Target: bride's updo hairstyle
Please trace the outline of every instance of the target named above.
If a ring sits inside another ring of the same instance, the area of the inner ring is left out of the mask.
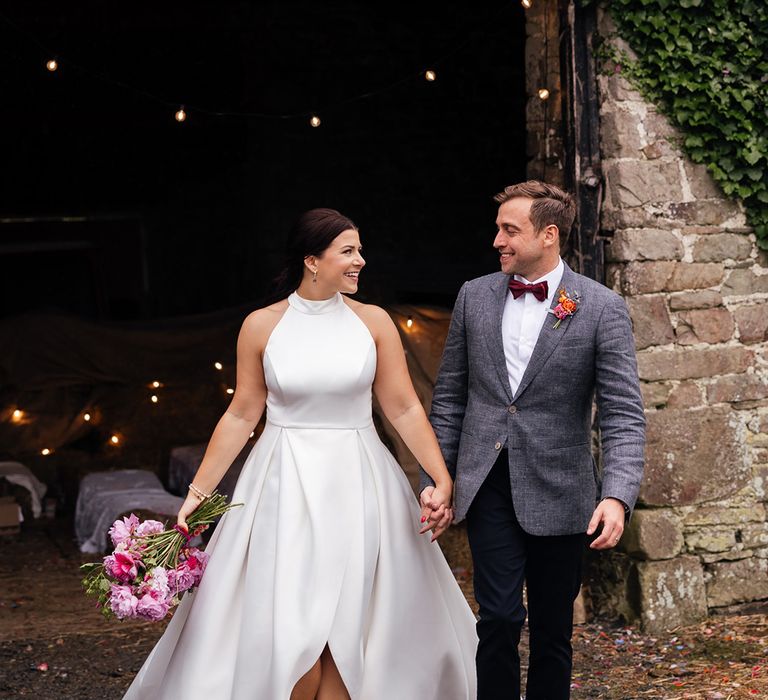
[[[309,256],[320,257],[335,238],[345,230],[357,230],[357,226],[351,220],[334,209],[319,208],[308,211],[301,215],[292,227],[288,238],[283,269],[274,280],[261,306],[267,306],[285,298],[299,287],[304,275],[304,259]]]

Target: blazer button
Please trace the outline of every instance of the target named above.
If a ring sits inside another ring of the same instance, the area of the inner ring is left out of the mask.
[[[508,412],[511,414],[515,414],[517,411],[518,410],[516,406],[514,405],[510,405],[508,408]]]
[[[502,446],[501,442],[496,442],[494,446],[496,450],[500,450]]]

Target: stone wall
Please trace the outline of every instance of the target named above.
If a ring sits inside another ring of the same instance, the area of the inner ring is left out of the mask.
[[[608,556],[592,575],[600,594],[594,605],[640,618],[647,629],[660,630],[704,618],[711,609],[768,598],[768,313],[768,257],[759,249],[738,203],[725,197],[702,166],[693,163],[679,150],[680,133],[618,73],[600,75],[601,141],[605,192],[601,226],[610,237],[606,284],[625,296],[634,325],[639,369],[648,422],[646,472],[637,511],[623,540],[623,552]],[[600,19],[601,32],[609,37],[613,30],[608,16]]]

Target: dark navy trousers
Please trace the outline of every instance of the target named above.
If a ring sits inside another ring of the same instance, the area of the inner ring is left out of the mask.
[[[573,607],[581,583],[581,565],[586,539],[586,534],[558,536],[533,536],[523,530],[517,520],[511,494],[507,452],[503,450],[470,507],[467,517],[468,536],[474,564],[474,587],[480,618],[477,624],[479,643],[476,657],[478,676],[478,700],[519,700],[521,680],[518,646],[526,612],[523,602],[523,583],[527,587],[528,619],[530,651],[525,700],[567,700],[570,695],[572,663],[572,629]]]

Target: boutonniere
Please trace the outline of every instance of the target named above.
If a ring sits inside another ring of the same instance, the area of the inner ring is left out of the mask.
[[[570,317],[578,310],[581,299],[579,292],[574,291],[570,293],[565,290],[565,288],[561,288],[558,292],[559,296],[557,305],[553,309],[549,309],[549,313],[554,314],[558,319],[552,328],[557,329],[560,325],[563,319]]]

